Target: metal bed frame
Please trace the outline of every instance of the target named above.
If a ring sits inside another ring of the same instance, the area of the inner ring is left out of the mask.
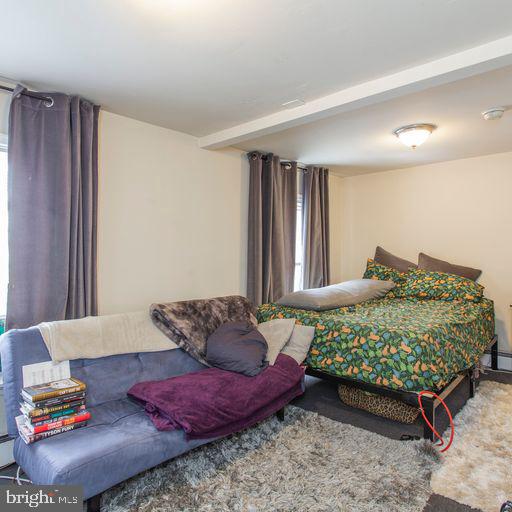
[[[345,377],[341,377],[308,367],[306,367],[306,374],[311,376],[364,390],[376,394],[389,397],[406,403],[413,406],[418,406],[418,392],[399,390],[395,390],[385,387]],[[472,398],[475,392],[476,379],[474,366],[458,374],[450,383],[440,390],[435,393],[444,400],[456,389],[466,377],[469,377],[469,397]],[[423,409],[426,417],[435,427],[435,420],[436,408],[442,403],[434,397],[422,396]],[[498,369],[498,338],[496,334],[492,339],[487,348],[491,354],[491,367],[494,371]],[[434,441],[434,434],[423,419],[423,438]]]

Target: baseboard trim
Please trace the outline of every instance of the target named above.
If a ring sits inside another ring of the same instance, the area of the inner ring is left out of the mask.
[[[512,371],[512,354],[506,353],[501,353],[500,351],[498,358],[498,369],[503,370]],[[482,357],[481,361],[484,366],[491,367],[491,357],[489,354],[486,354]]]

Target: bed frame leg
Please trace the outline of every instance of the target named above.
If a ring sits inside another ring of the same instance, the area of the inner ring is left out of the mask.
[[[498,338],[496,335],[495,340],[495,341],[491,348],[491,366],[492,370],[498,370],[498,342]]]
[[[435,415],[434,398],[425,396],[423,398],[423,409],[426,417],[431,424],[435,427]],[[431,441],[435,441],[435,437],[433,432],[423,419],[424,427],[424,431],[423,438]]]
[[[475,396],[476,382],[476,374],[475,376],[476,368],[471,368],[468,373],[469,385],[469,398],[473,398]]]
[[[277,411],[276,414],[277,417],[279,421],[284,421],[285,417],[285,409],[283,406],[283,408]]]
[[[99,494],[94,496],[86,500],[86,511],[89,512],[100,512],[101,498],[101,493]]]

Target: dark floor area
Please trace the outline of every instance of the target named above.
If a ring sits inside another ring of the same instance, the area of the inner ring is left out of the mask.
[[[423,511],[424,512],[481,512],[480,509],[476,509],[436,494],[432,494]]]
[[[8,466],[1,469],[0,470],[0,475],[15,478],[17,470],[17,464],[12,464]],[[12,481],[7,479],[0,479],[0,485],[3,484],[7,484],[12,483]]]
[[[307,392],[291,403],[295,405],[308,410],[316,412],[337,421],[348,423],[354,426],[366,429],[390,438],[399,439],[404,434],[423,437],[423,424],[420,416],[412,426],[377,416],[365,411],[351,407],[340,401],[337,392],[337,385],[332,382],[307,376],[306,381]],[[469,383],[466,379],[449,395],[446,402],[453,416],[461,409],[469,396]],[[444,409],[436,408],[436,427],[441,433],[448,425],[448,419]]]
[[[293,404],[303,408],[323,415],[332,419],[359,427],[393,439],[399,439],[403,434],[414,435],[423,437],[423,427],[421,417],[417,420],[415,424],[409,425],[379,417],[362,410],[356,409],[343,404],[338,397],[336,383],[307,376],[306,381],[306,393],[294,400]],[[478,510],[433,493],[423,512],[479,512]],[[469,397],[469,383],[466,379],[447,398],[446,403],[453,415],[457,414]],[[495,372],[490,370],[480,376],[480,380],[490,380],[508,384],[512,384],[512,372]],[[435,427],[442,433],[448,425],[448,419],[443,408],[438,408]]]

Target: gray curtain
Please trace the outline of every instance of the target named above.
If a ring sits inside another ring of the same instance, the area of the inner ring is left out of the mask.
[[[83,99],[60,94],[48,93],[54,102],[51,107],[43,101],[22,94],[23,88],[19,86],[14,91],[10,108],[8,150],[9,174],[9,281],[6,328],[24,328],[40,322],[74,318],[97,314],[96,260],[97,195],[98,167],[97,153],[99,107]]]
[[[271,154],[266,155],[256,152],[248,154],[250,166],[248,244],[248,259],[247,288],[248,298],[256,304],[260,304],[274,301],[293,290],[295,259],[295,241],[297,197],[297,168],[296,163],[281,164],[279,157]]]
[[[303,175],[303,246],[304,250],[303,259],[303,289],[322,287],[330,284],[329,228],[329,208],[328,169],[309,165]]]

